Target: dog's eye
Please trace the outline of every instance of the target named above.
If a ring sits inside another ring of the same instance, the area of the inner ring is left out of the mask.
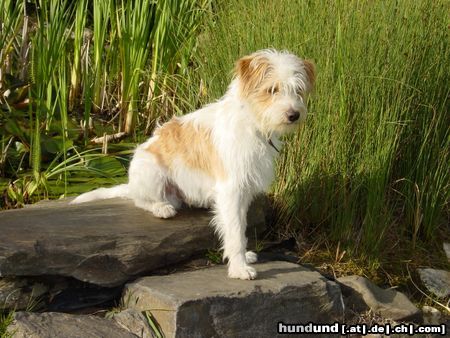
[[[279,92],[279,90],[278,86],[274,86],[269,88],[268,87],[267,92],[268,94],[272,94],[273,95]]]

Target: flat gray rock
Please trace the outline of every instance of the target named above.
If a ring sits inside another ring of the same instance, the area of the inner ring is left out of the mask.
[[[417,270],[422,281],[426,288],[431,292],[440,298],[447,298],[450,294],[450,271],[428,268],[422,268]]]
[[[210,225],[211,213],[205,210],[193,209],[182,210],[174,218],[165,220],[153,217],[150,213],[135,207],[132,201],[123,199],[112,199],[77,205],[70,205],[67,200],[42,203],[22,209],[4,211],[0,213],[0,277],[11,276],[30,276],[53,275],[73,277],[79,280],[107,287],[116,286],[158,268],[184,261],[194,255],[214,247],[215,240],[214,231]],[[249,214],[249,224],[257,225],[259,230],[264,222],[264,211],[261,203],[251,206]]]
[[[385,318],[397,321],[408,320],[419,320],[421,317],[421,311],[402,293],[393,289],[382,289],[374,284],[366,278],[356,275],[352,276],[347,276],[336,279],[341,285],[346,305],[347,306],[357,312],[361,312],[368,308]]]
[[[249,281],[227,279],[226,265],[163,276],[145,277],[126,285],[122,301],[127,307],[142,311],[149,311],[156,320],[166,337],[276,337],[278,323],[307,323],[311,322],[330,323],[341,320],[343,315],[343,306],[340,288],[336,283],[328,280],[318,273],[293,263],[283,262],[269,262],[254,265],[258,273],[257,279]]]
[[[14,322],[8,327],[8,331],[15,338],[78,338],[82,337],[86,338],[90,337],[113,338],[134,338],[138,337],[127,330],[121,327],[116,323],[110,320],[90,315],[76,315],[52,312],[42,313],[18,312],[14,314]]]

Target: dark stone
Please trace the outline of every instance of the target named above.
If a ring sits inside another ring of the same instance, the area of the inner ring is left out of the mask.
[[[94,307],[104,307],[113,305],[113,300],[117,299],[121,292],[121,287],[110,288],[102,287],[97,287],[94,285],[90,285],[85,287],[80,286],[68,288],[60,291],[48,300],[48,305],[46,306],[46,310],[52,312],[71,312]]]
[[[153,276],[141,278],[126,286],[122,300],[127,307],[142,311],[149,311],[161,328],[166,337],[276,337],[278,322],[305,324],[310,322],[323,323],[332,323],[343,320],[343,307],[341,291],[336,283],[328,280],[315,271],[307,269],[299,265],[286,262],[267,262],[254,265],[258,273],[258,279],[249,281],[235,280],[227,278],[226,266],[217,266],[210,268],[178,273],[166,276]]]
[[[214,247],[215,239],[213,228],[209,226],[211,215],[209,211],[197,209],[181,210],[177,216],[169,220],[155,218],[150,213],[135,207],[132,201],[123,199],[112,199],[83,204],[71,205],[65,200],[42,203],[22,209],[3,211],[0,216],[0,232],[2,236],[0,243],[0,277],[11,276],[29,276],[56,275],[73,277],[81,281],[108,287],[115,287],[158,268],[185,261],[191,257],[203,253],[206,249]],[[249,214],[250,223],[258,225],[264,224],[264,210],[260,210],[262,204],[258,207],[251,207]]]
[[[91,315],[76,315],[52,312],[42,313],[18,312],[14,316],[14,322],[8,327],[8,331],[15,338],[71,338],[90,337],[125,338],[134,338],[138,337],[111,320]]]
[[[364,277],[353,275],[355,276],[347,276],[336,279],[341,285],[342,292],[346,307],[355,312],[363,312],[369,309],[387,319],[398,321],[410,320],[418,322],[422,321],[421,311],[402,293],[393,289],[382,289]]]

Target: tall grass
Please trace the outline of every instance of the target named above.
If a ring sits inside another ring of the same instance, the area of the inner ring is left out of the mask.
[[[92,88],[92,106],[95,111],[99,111],[103,108],[103,104],[106,93],[106,78],[108,70],[106,62],[107,60],[105,50],[106,38],[107,40],[108,27],[110,23],[114,18],[110,17],[114,15],[113,1],[109,0],[104,1],[98,0],[93,0],[93,38],[92,73],[93,83],[91,84]]]
[[[149,48],[152,19],[151,3],[145,1],[137,2],[128,0],[125,5],[122,0],[122,8],[117,14],[117,18],[119,54],[121,69],[121,108],[124,124],[124,131],[128,133],[132,132],[136,122],[139,94],[140,93],[139,82],[142,77],[142,73],[146,65],[150,48]]]
[[[49,177],[63,183],[65,195],[74,170],[74,158],[78,159],[78,166],[98,176],[101,172],[92,168],[92,158],[84,158],[85,150],[90,151],[89,138],[123,130],[135,141],[134,130],[151,125],[163,104],[165,115],[180,111],[174,90],[187,90],[188,86],[175,84],[172,79],[185,70],[195,48],[197,31],[209,10],[210,0],[186,1],[110,0],[105,1],[67,0],[17,1],[0,0],[0,125],[2,152],[0,159],[1,177],[6,178],[10,198],[24,201],[39,191],[46,191],[50,185]],[[103,165],[124,165],[121,155],[133,146],[129,143],[125,146],[108,146],[104,143],[102,153],[118,149],[118,159],[104,159]],[[62,176],[57,176],[53,169],[57,167]],[[60,170],[65,162],[66,173]]]
[[[31,141],[31,152],[30,161],[36,185],[39,185],[41,178],[41,136],[44,131],[50,133],[58,108],[61,115],[61,127],[62,135],[66,134],[67,128],[67,111],[66,107],[65,96],[59,95],[66,90],[66,83],[61,83],[61,79],[66,77],[66,52],[66,44],[71,28],[71,10],[66,0],[53,1],[42,0],[40,4],[40,11],[37,16],[38,24],[36,33],[31,42],[33,46],[32,50],[31,73],[31,89],[30,96],[34,99],[35,109],[30,104],[29,111],[33,133]],[[30,193],[35,192],[31,189]]]
[[[191,55],[195,48],[198,33],[209,14],[210,0],[200,0],[196,1],[184,0],[180,1],[174,0],[169,0],[157,2],[154,20],[154,28],[152,31],[152,49],[150,85],[148,89],[146,110],[149,112],[146,125],[146,132],[154,125],[155,120],[159,118],[163,114],[168,115],[171,109],[168,109],[168,103],[175,94],[180,87],[171,83],[173,74],[180,74],[186,77]],[[191,96],[192,88],[188,91],[176,97],[180,98]],[[164,103],[165,108],[163,112],[158,111],[160,101]],[[176,82],[182,82],[179,77]],[[160,81],[157,80],[159,76]]]
[[[381,251],[399,248],[397,240],[408,239],[415,245],[417,240],[428,241],[438,236],[440,226],[448,226],[449,168],[449,65],[448,1],[245,1],[220,2],[215,19],[200,39],[198,58],[201,65],[197,73],[208,86],[209,100],[222,96],[231,77],[230,69],[237,58],[255,50],[270,47],[288,50],[315,61],[318,73],[317,87],[310,100],[309,117],[305,126],[297,133],[287,138],[286,146],[278,165],[278,179],[272,190],[279,212],[279,222],[285,232],[296,232],[305,227],[324,230],[332,240],[361,255],[375,256]]]
[[[85,46],[84,41],[84,29],[86,24],[87,8],[88,3],[87,0],[81,0],[77,2],[75,10],[75,16],[73,34],[73,61],[71,69],[71,74],[69,104],[69,109],[72,110],[78,102],[81,95],[82,83],[82,56],[83,50]]]
[[[14,49],[19,47],[19,45],[15,38],[16,34],[18,33],[23,22],[23,17],[21,14],[24,8],[22,3],[15,5],[15,1],[7,0],[0,0],[0,39],[1,43],[0,54],[0,89],[5,90],[4,86],[5,76],[6,73],[10,72],[13,65],[14,60],[12,56]]]

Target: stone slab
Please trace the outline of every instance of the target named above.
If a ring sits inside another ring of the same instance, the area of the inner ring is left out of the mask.
[[[159,219],[147,212],[134,206],[132,201],[124,199],[112,199],[73,205],[68,204],[70,198],[61,201],[41,203],[27,208],[0,212],[0,277],[13,276],[28,276],[57,275],[73,277],[79,280],[107,287],[117,286],[155,269],[181,262],[214,246],[215,238],[213,229],[209,225],[212,215],[208,210],[192,209],[181,210],[173,219]],[[249,212],[249,223],[258,225],[259,229],[264,222],[264,213],[259,206],[253,206]]]
[[[337,278],[337,281],[342,284],[341,286],[345,301],[347,307],[351,308],[356,312],[361,312],[369,308],[375,313],[379,314],[384,318],[398,321],[407,320],[415,320],[420,321],[421,317],[421,311],[402,293],[393,289],[383,289],[374,284],[369,280],[360,276],[354,275]]]
[[[249,281],[227,279],[226,265],[163,276],[154,276],[141,278],[134,282],[126,285],[122,301],[127,307],[142,311],[149,311],[156,320],[166,337],[276,337],[278,322],[289,323],[307,323],[311,322],[330,323],[341,320],[343,315],[343,305],[340,287],[334,282],[328,280],[317,272],[292,263],[284,262],[269,262],[254,265],[258,273],[258,279]]]
[[[84,337],[131,338],[137,338],[138,336],[121,327],[116,323],[107,319],[90,315],[76,315],[53,312],[40,313],[22,312],[17,312],[14,316],[14,322],[8,327],[8,331],[15,338],[77,338]]]
[[[443,270],[439,269],[425,268],[421,268],[417,270],[419,274],[421,280],[427,289],[435,295],[441,298],[445,298],[450,296],[450,271]]]

